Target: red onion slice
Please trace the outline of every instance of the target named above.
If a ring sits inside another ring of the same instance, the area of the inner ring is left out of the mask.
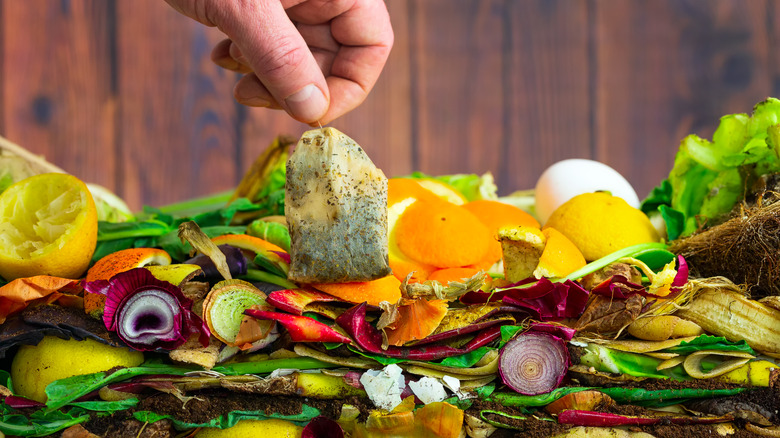
[[[499,372],[504,383],[516,392],[526,395],[536,395],[549,392],[558,387],[566,374],[570,363],[566,343],[561,339],[548,333],[534,332],[528,332],[520,335],[506,344],[501,353],[499,364]]]

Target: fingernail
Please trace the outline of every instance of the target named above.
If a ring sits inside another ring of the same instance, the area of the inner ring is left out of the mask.
[[[302,120],[311,122],[315,121],[323,115],[327,109],[328,102],[321,90],[313,84],[309,84],[297,92],[285,99],[285,103],[292,115]]]

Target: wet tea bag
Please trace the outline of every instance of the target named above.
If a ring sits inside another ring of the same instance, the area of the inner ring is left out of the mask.
[[[355,141],[336,129],[328,127],[308,131],[302,136],[287,163],[285,214],[290,230],[291,242],[289,279],[305,283],[368,281],[389,275],[387,217],[387,179]]]

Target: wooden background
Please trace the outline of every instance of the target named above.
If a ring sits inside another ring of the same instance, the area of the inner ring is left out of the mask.
[[[492,171],[503,193],[532,187],[545,167],[563,158],[581,157],[601,160],[627,176],[642,197],[669,172],[680,140],[691,131],[709,138],[721,114],[750,111],[753,105],[780,89],[780,6],[773,0],[387,0],[396,35],[394,50],[379,82],[363,106],[332,124],[357,140],[389,177],[419,170],[435,174]],[[0,0],[0,133],[84,179],[112,188],[136,210],[144,204],[159,205],[233,188],[251,162],[277,134],[299,135],[307,127],[278,112],[244,107],[232,101],[232,88],[238,76],[215,67],[209,60],[210,49],[221,37],[218,32],[179,15],[161,0]]]

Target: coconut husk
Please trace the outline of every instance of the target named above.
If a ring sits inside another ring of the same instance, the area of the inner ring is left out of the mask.
[[[738,209],[738,213],[732,218],[723,223],[672,242],[669,250],[683,256],[688,263],[692,275],[698,277],[708,277],[723,276],[737,284],[744,285],[751,296],[757,299],[765,296],[780,295],[780,202],[767,203],[760,201],[752,205],[743,204]]]

